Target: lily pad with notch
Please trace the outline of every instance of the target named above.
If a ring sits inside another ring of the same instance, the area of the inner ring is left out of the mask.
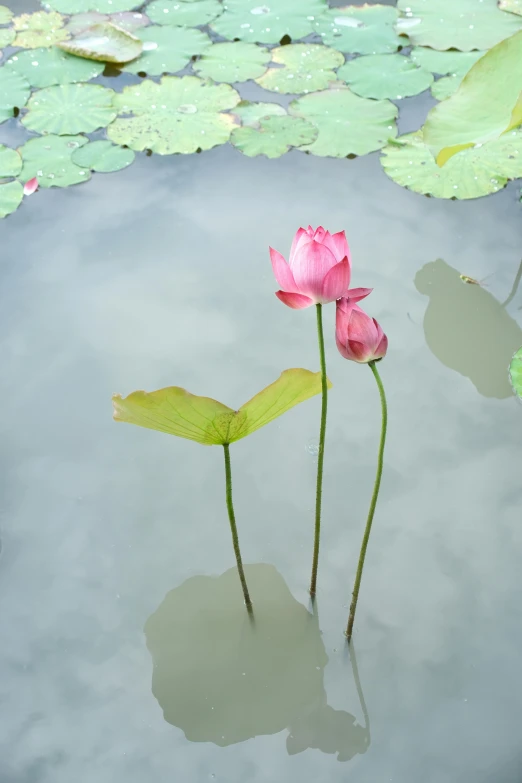
[[[22,146],[19,151],[22,157],[23,165],[20,179],[26,182],[34,177],[38,178],[39,186],[44,188],[55,187],[66,187],[88,181],[92,175],[88,168],[76,165],[72,159],[73,152],[89,142],[85,136],[64,136],[50,135],[31,139]]]
[[[338,79],[345,81],[350,85],[351,90],[362,97],[378,99],[399,99],[416,95],[428,89],[433,81],[433,74],[424,68],[417,65],[408,58],[400,54],[379,54],[355,58],[345,63],[337,72]]]
[[[115,172],[125,168],[132,164],[135,158],[135,154],[132,150],[113,144],[109,141],[105,140],[96,140],[76,149],[72,154],[72,162],[83,168],[87,168],[94,172],[105,173]]]
[[[27,104],[28,111],[22,119],[23,125],[30,130],[40,133],[63,135],[75,135],[83,132],[89,133],[107,125],[116,117],[117,112],[113,105],[114,91],[101,85],[79,84],[63,84],[42,89],[33,93]]]
[[[143,53],[138,59],[126,65],[124,71],[136,74],[144,73],[150,76],[155,76],[167,73],[174,73],[184,68],[193,56],[201,54],[211,45],[211,39],[203,32],[197,29],[170,26],[152,26],[140,30],[137,34],[143,45]]]
[[[92,62],[70,55],[56,47],[50,47],[24,51],[20,51],[13,55],[6,61],[5,66],[13,73],[25,78],[32,87],[41,88],[67,83],[85,82],[103,73],[104,65]]]
[[[241,101],[234,109],[234,115],[240,119],[243,126],[256,127],[261,119],[271,116],[287,116],[287,112],[280,104],[264,102],[257,102]]]
[[[194,64],[193,68],[201,77],[210,78],[217,82],[226,82],[230,83],[241,82],[260,77],[266,72],[271,55],[267,49],[252,43],[236,42],[213,43]]]
[[[372,54],[396,52],[404,43],[394,29],[398,16],[396,9],[387,5],[365,5],[359,6],[331,7],[327,12],[317,18],[314,23],[314,28],[325,44],[346,53]]]
[[[4,145],[0,145],[0,178],[17,177],[22,169],[22,158],[16,150]]]
[[[302,0],[298,3],[294,0],[235,0],[227,0],[224,13],[210,25],[216,33],[228,39],[235,39],[255,43],[278,43],[287,35],[294,41],[312,34],[314,20],[328,8],[325,0]]]
[[[97,61],[113,63],[126,63],[136,59],[141,54],[143,46],[141,40],[133,34],[120,29],[110,22],[104,22],[92,26],[79,33],[69,40],[57,44],[61,49],[77,57]]]
[[[260,119],[257,127],[250,127],[246,126],[235,129],[231,136],[231,143],[244,154],[249,157],[264,155],[269,158],[277,158],[288,152],[291,147],[298,147],[310,144],[317,138],[318,130],[310,123],[302,118],[290,116],[273,116]]]
[[[29,82],[22,76],[12,72],[4,66],[0,70],[0,123],[14,116],[14,108],[22,109],[26,104],[31,92]]]
[[[281,67],[268,69],[264,75],[256,79],[257,83],[265,89],[283,94],[296,94],[312,92],[325,89],[336,80],[335,70],[344,63],[344,56],[338,51],[323,45],[302,43],[288,45],[276,48],[272,52],[272,61]]]

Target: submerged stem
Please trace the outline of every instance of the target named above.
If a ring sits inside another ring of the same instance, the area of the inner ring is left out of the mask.
[[[317,329],[321,369],[322,393],[322,401],[320,431],[317,473],[316,498],[313,562],[310,591],[311,598],[315,597],[317,585],[317,575],[319,558],[321,519],[322,487],[326,425],[327,411],[327,397],[328,391],[322,318],[322,304],[316,304],[317,322]]]
[[[248,611],[252,613],[252,605],[245,577],[241,556],[238,536],[232,497],[232,482],[229,444],[224,444],[225,467],[226,481],[226,501],[232,536],[233,546],[237,564],[237,567],[245,601]]]

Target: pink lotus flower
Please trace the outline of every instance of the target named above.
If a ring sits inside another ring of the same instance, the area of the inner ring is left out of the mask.
[[[336,316],[336,342],[339,351],[344,358],[361,363],[366,363],[383,358],[387,351],[388,339],[377,321],[366,314],[350,297],[340,299],[337,303]]]
[[[28,196],[33,194],[38,188],[39,182],[36,176],[25,183],[23,190],[24,195]]]
[[[370,293],[371,289],[355,289],[348,291],[351,276],[350,253],[344,230],[332,235],[321,226],[315,229],[308,225],[307,229],[299,228],[292,243],[288,263],[278,251],[270,247],[270,256],[274,273],[281,290],[276,292],[276,296],[286,305],[295,309],[305,308],[315,304],[326,304],[349,294],[353,301],[358,301]]]

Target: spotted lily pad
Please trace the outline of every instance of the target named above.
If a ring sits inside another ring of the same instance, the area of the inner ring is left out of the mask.
[[[270,158],[277,158],[284,154],[292,147],[299,147],[306,144],[310,144],[317,138],[318,132],[316,128],[307,121],[297,117],[287,116],[274,116],[261,119],[256,127],[241,127],[234,130],[231,136],[231,143],[244,154],[249,157],[264,155]]]
[[[5,184],[0,184],[0,218],[4,218],[15,211],[20,204],[23,198],[23,187],[20,182],[16,181]]]
[[[511,383],[515,394],[522,400],[522,348],[520,348],[514,355],[510,364],[509,370]]]
[[[43,4],[45,8],[55,10],[65,14],[76,14],[92,12],[96,12],[104,14],[113,14],[119,12],[131,11],[143,5],[143,0],[44,0]]]
[[[101,74],[104,68],[103,64],[94,63],[68,54],[55,47],[51,47],[17,52],[4,63],[12,72],[26,78],[31,87],[42,88],[59,84],[81,82],[87,81]]]
[[[271,58],[268,50],[255,44],[240,42],[227,42],[214,44],[206,50],[198,61],[194,63],[193,68],[201,77],[210,78],[218,82],[240,82],[259,77],[267,71],[267,64]]]
[[[341,8],[333,7],[314,21],[315,30],[322,38],[324,43],[346,53],[372,54],[396,52],[403,43],[395,31],[394,26],[398,17],[396,9],[390,6],[378,5],[347,6]]]
[[[109,21],[95,25],[79,33],[72,39],[59,43],[58,46],[65,51],[78,57],[98,61],[114,63],[124,63],[134,60],[142,53],[142,41],[132,34],[120,29]]]
[[[30,86],[27,80],[23,76],[14,73],[4,66],[0,70],[0,123],[13,116],[15,107],[19,109],[25,106],[30,94]]]
[[[159,154],[192,153],[200,149],[205,150],[226,142],[235,124],[234,116],[221,112],[235,107],[240,99],[238,94],[231,86],[223,84],[216,85],[193,76],[175,77],[166,75],[159,83],[149,80],[127,87],[116,96],[115,103],[121,113],[134,115],[129,118],[119,118],[108,127],[107,134],[112,141],[138,151],[149,149]]]
[[[259,103],[252,103],[248,101],[241,101],[234,109],[234,115],[240,119],[243,126],[257,127],[260,120],[270,116],[286,116],[286,111],[281,105],[274,103],[261,102]]]
[[[522,0],[499,0],[498,5],[501,10],[513,13],[513,14],[522,15]]]
[[[176,25],[189,27],[193,27],[206,25],[218,17],[223,11],[223,4],[217,0],[200,0],[194,2],[183,0],[155,0],[147,6],[147,14],[152,21],[161,25]]]
[[[522,177],[522,130],[509,132],[495,141],[462,151],[450,158],[442,168],[437,165],[429,149],[423,142],[422,131],[402,136],[384,149],[381,164],[387,175],[397,183],[416,192],[441,198],[472,199],[496,192],[504,187],[509,179]]]
[[[4,48],[10,45],[14,40],[16,33],[10,28],[0,28],[0,49]]]
[[[62,84],[37,91],[32,95],[27,105],[28,113],[23,117],[22,122],[27,129],[42,133],[47,133],[61,135],[73,135],[83,132],[87,133],[108,125],[116,116],[116,111],[113,105],[114,91],[98,85],[82,84]]]
[[[0,5],[0,25],[4,25],[9,23],[13,16],[13,12],[6,6]]]
[[[230,39],[237,39],[249,42],[270,43],[278,43],[286,35],[295,40],[308,36],[313,32],[313,24],[317,16],[324,12],[327,7],[325,0],[257,0],[225,0],[225,12],[213,22],[211,26],[213,30],[224,37]]]
[[[434,79],[430,71],[418,66],[413,62],[400,54],[390,54],[388,55],[371,55],[350,60],[341,67],[337,74],[338,78],[347,82],[350,86],[352,91],[361,96],[368,98],[380,99],[384,98],[397,99],[416,95],[429,88]]]
[[[38,178],[39,186],[44,188],[55,187],[65,187],[90,180],[91,174],[89,168],[77,166],[72,160],[73,153],[80,147],[88,143],[88,139],[83,136],[63,136],[49,135],[31,139],[19,150],[22,156],[23,166],[20,179],[26,182],[34,177]]]
[[[351,155],[363,155],[381,148],[387,143],[388,139],[396,136],[397,132],[395,120],[398,114],[397,106],[386,100],[382,101],[370,100],[357,96],[346,87],[335,87],[328,90],[311,94],[293,101],[290,105],[290,113],[305,118],[318,128],[319,134],[317,140],[303,149],[319,156],[344,157]]]
[[[153,26],[141,30],[137,34],[143,44],[143,53],[138,59],[126,65],[124,70],[133,73],[145,73],[149,75],[161,75],[165,73],[173,73],[183,69],[188,63],[192,56],[201,54],[212,44],[208,35],[199,30],[173,26]]]
[[[441,50],[453,48],[464,51],[479,50],[487,50],[502,40],[512,35],[522,28],[522,20],[515,15],[502,12],[497,6],[497,0],[430,0],[398,0],[398,7],[403,13],[396,26],[397,31],[408,36],[413,44],[427,46]]]
[[[17,34],[14,42],[14,46],[30,49],[41,47],[48,47],[52,46],[68,37],[69,33],[64,27],[64,19],[61,14],[54,12],[47,13],[43,11],[39,11],[31,14],[23,14],[13,19],[13,27]]]
[[[0,178],[15,177],[20,173],[22,166],[22,161],[18,152],[11,148],[0,144]]]
[[[80,167],[90,169],[96,172],[106,173],[118,171],[127,167],[134,161],[135,153],[131,150],[113,144],[109,141],[99,140],[87,144],[75,150],[72,155],[72,161]]]
[[[83,13],[72,16],[66,26],[69,33],[74,36],[97,24],[108,22],[112,23],[122,30],[132,33],[141,28],[146,26],[150,23],[149,19],[144,13],[128,11],[111,14],[103,14],[96,12]]]
[[[262,76],[255,80],[265,89],[285,94],[299,94],[326,89],[331,82],[335,82],[336,78],[334,70],[344,63],[344,57],[340,52],[323,45],[302,43],[284,46],[274,49],[272,53],[273,62],[284,67],[271,68]]]

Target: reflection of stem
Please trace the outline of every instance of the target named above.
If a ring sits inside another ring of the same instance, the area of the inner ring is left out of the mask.
[[[246,605],[250,614],[252,611],[252,605],[245,577],[241,556],[232,498],[232,483],[231,468],[229,448],[229,444],[224,444],[225,467],[226,477],[226,501],[229,518],[234,550],[236,558],[237,566]]]
[[[316,304],[317,318],[317,330],[321,365],[322,399],[320,432],[317,475],[316,498],[315,524],[314,545],[312,573],[310,590],[310,594],[313,598],[316,594],[320,539],[321,517],[322,489],[324,454],[326,425],[327,409],[327,396],[328,392],[325,357],[324,338],[322,320],[322,304]]]
[[[522,259],[516,276],[510,293],[507,299],[502,304],[503,307],[507,307],[507,306],[513,299],[517,292],[520,282],[522,278]]]
[[[360,554],[355,583],[353,591],[348,623],[346,635],[349,641],[351,639],[363,569],[372,524],[380,487],[383,467],[383,458],[387,426],[387,404],[383,385],[374,360],[370,361],[369,365],[375,377],[379,390],[381,402],[382,414],[382,420],[381,435],[378,456],[378,462],[376,478]]]
[[[368,745],[371,741],[370,728],[370,720],[363,693],[359,675],[355,651],[352,640],[348,645],[350,658],[354,679],[365,723],[365,728],[368,733]]]

